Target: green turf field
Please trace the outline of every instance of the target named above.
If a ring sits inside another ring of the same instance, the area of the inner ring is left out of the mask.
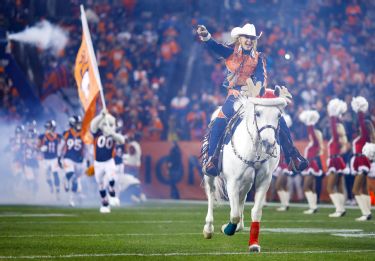
[[[23,258],[42,260],[54,259],[89,260],[140,260],[144,259],[163,260],[167,259],[190,260],[265,260],[375,260],[375,221],[365,222],[355,222],[354,218],[359,216],[359,209],[350,209],[344,218],[334,219],[326,217],[333,209],[322,209],[315,215],[303,215],[301,207],[295,207],[287,212],[276,212],[274,207],[269,206],[264,209],[260,241],[262,253],[248,253],[247,248],[250,205],[246,209],[246,223],[247,231],[240,232],[231,237],[225,236],[219,232],[222,224],[229,219],[229,206],[225,205],[215,209],[215,236],[210,240],[203,239],[202,232],[207,207],[203,204],[151,202],[143,205],[113,209],[111,214],[100,214],[97,208],[89,208],[77,209],[57,207],[25,206],[0,206],[0,260]],[[346,234],[346,237],[331,234]]]

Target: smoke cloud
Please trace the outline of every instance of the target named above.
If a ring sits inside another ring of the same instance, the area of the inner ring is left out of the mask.
[[[68,41],[68,32],[57,26],[52,24],[45,20],[38,23],[34,26],[26,29],[24,31],[8,35],[8,39],[21,42],[30,44],[35,45],[44,50],[50,50],[56,53],[63,49],[66,45]]]
[[[15,144],[10,141],[15,135],[15,130],[17,125],[0,121],[0,133],[2,133],[2,137],[0,140],[0,151],[1,155],[0,160],[0,192],[0,204],[30,204],[55,205],[68,206],[70,201],[71,193],[64,192],[64,180],[65,174],[63,170],[59,169],[58,174],[60,181],[60,196],[58,200],[55,193],[50,193],[50,187],[47,182],[47,176],[43,168],[43,163],[40,152],[37,156],[38,166],[33,169],[33,178],[28,180],[26,173],[26,169],[24,164],[20,166],[22,168],[15,168],[15,159],[13,149]],[[94,206],[96,207],[100,205],[99,196],[94,178],[82,174],[82,193],[74,199],[77,206]],[[44,130],[43,125],[48,118],[38,118],[37,121],[38,126],[37,130],[40,135]],[[62,133],[66,128],[67,123],[57,123],[58,127],[57,132]],[[25,131],[24,136],[26,136],[28,126],[25,123]]]

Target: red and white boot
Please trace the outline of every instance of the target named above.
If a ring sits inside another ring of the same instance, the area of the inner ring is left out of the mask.
[[[251,225],[250,232],[249,247],[249,251],[252,252],[260,252],[261,246],[260,248],[259,241],[259,236],[260,226],[260,222],[252,222]]]

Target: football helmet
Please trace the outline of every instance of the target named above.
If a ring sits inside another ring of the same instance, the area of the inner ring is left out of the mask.
[[[18,125],[17,127],[16,125],[15,133],[18,134],[22,134],[23,133],[25,129],[23,125]]]
[[[46,130],[53,131],[56,129],[56,122],[54,120],[50,120],[46,122],[44,126]]]
[[[77,131],[80,131],[82,127],[82,120],[81,116],[78,116],[74,115],[76,116],[71,116],[69,119],[69,126]]]

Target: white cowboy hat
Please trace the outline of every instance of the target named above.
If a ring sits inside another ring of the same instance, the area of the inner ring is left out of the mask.
[[[242,27],[237,27],[233,28],[231,32],[231,36],[232,38],[236,38],[241,35],[244,35],[256,37],[258,39],[262,35],[262,31],[260,34],[261,35],[256,35],[256,30],[254,25],[252,24],[247,23]]]

